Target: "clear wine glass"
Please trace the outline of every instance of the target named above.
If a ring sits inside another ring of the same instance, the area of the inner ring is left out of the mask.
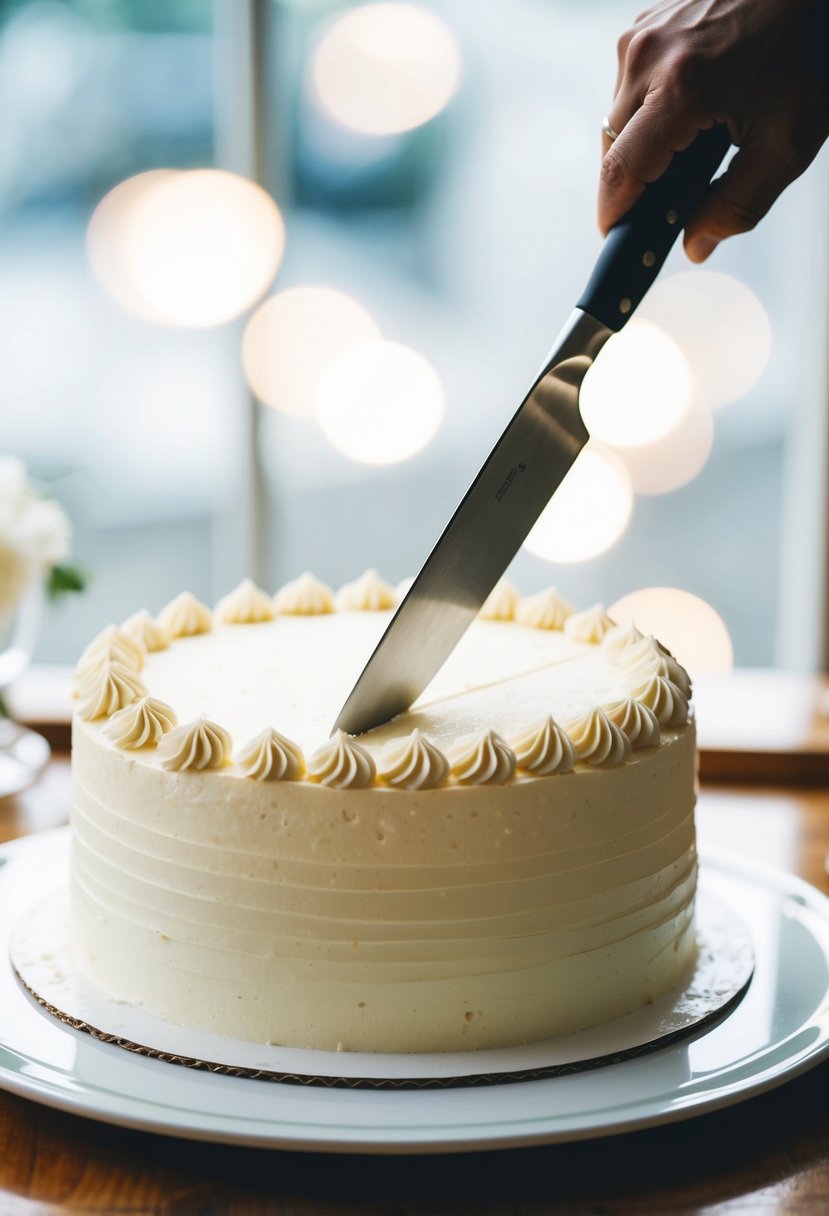
[[[22,726],[9,717],[0,716],[0,798],[19,793],[33,782],[48,762],[51,754],[48,742],[40,735]],[[29,667],[42,615],[44,591],[40,580],[35,580],[23,596],[15,612],[6,625],[0,626],[0,695]]]

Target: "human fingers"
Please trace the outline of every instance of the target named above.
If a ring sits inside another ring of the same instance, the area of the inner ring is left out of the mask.
[[[612,144],[618,137],[619,133],[613,125],[608,114],[603,120],[601,134],[601,147],[602,151],[601,155],[602,161],[607,154]]]
[[[618,136],[630,116],[635,110],[636,106],[629,106],[620,102],[619,96],[625,77],[627,49],[634,32],[632,29],[624,32],[620,37],[617,44],[617,74],[613,92],[613,100],[611,108],[603,120],[601,142],[602,160],[608,152],[612,143]]]
[[[605,120],[605,127],[609,127],[615,134],[611,135],[603,128],[602,156],[606,155],[611,144],[640,106],[647,91],[655,42],[642,37],[644,27],[649,23],[652,13],[663,6],[657,5],[655,9],[649,9],[637,16],[631,26],[620,35],[617,41],[617,71],[611,108]]]
[[[603,122],[602,139],[602,160],[606,156],[612,145],[625,128],[630,119],[637,110],[641,104],[641,96],[632,96],[629,90],[624,87],[624,81],[620,80],[617,85],[612,104]]]
[[[603,159],[600,172],[598,211],[599,228],[605,234],[633,205],[643,192],[647,185],[661,177],[670,164],[675,153],[689,146],[703,125],[686,112],[670,110],[655,94],[650,94],[632,116],[608,149]]]
[[[818,150],[823,139],[817,138],[804,148],[795,149],[792,142],[775,129],[768,127],[757,137],[747,139],[729,164],[725,173],[713,183],[685,227],[684,244],[688,258],[697,263],[705,261],[721,241],[731,236],[749,231],[762,219],[785,188],[802,173]]]

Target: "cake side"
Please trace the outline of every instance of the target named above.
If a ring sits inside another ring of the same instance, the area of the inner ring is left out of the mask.
[[[115,993],[173,1020],[263,1042],[376,1051],[423,1051],[506,1045],[561,1033],[627,1012],[677,984],[693,952],[692,914],[696,872],[693,813],[694,742],[692,725],[653,755],[613,770],[484,789],[458,786],[422,793],[371,789],[358,796],[314,786],[251,784],[243,804],[234,795],[235,782],[189,774],[186,784],[113,751],[102,754],[82,736],[77,741],[73,794],[73,934],[81,967]]]

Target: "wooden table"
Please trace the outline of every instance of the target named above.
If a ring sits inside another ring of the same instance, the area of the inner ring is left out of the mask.
[[[167,1216],[313,1216],[343,1212],[359,1216],[463,1216],[622,1213],[632,1216],[702,1213],[729,1216],[814,1216],[829,1212],[829,1067],[828,1063],[770,1093],[726,1110],[658,1129],[584,1143],[486,1154],[400,1158],[341,1157],[240,1149],[187,1142],[105,1126],[0,1093],[0,1216],[39,1216],[55,1212],[156,1214]],[[826,857],[829,852],[829,790],[741,787],[705,787],[699,809],[700,837],[792,870],[827,891]],[[55,827],[67,819],[68,762],[59,755],[36,786],[18,798],[0,804],[0,840]]]

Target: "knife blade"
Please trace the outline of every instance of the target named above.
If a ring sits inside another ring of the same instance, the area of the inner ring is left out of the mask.
[[[700,133],[687,150],[676,154],[664,175],[648,187],[637,202],[609,233],[581,299],[559,335],[532,386],[471,485],[400,605],[340,712],[332,730],[358,735],[406,710],[430,682],[464,634],[589,438],[579,411],[579,393],[584,376],[611,335],[621,330],[653,283],[678,236],[718,168],[731,142],[725,127],[717,126]]]

